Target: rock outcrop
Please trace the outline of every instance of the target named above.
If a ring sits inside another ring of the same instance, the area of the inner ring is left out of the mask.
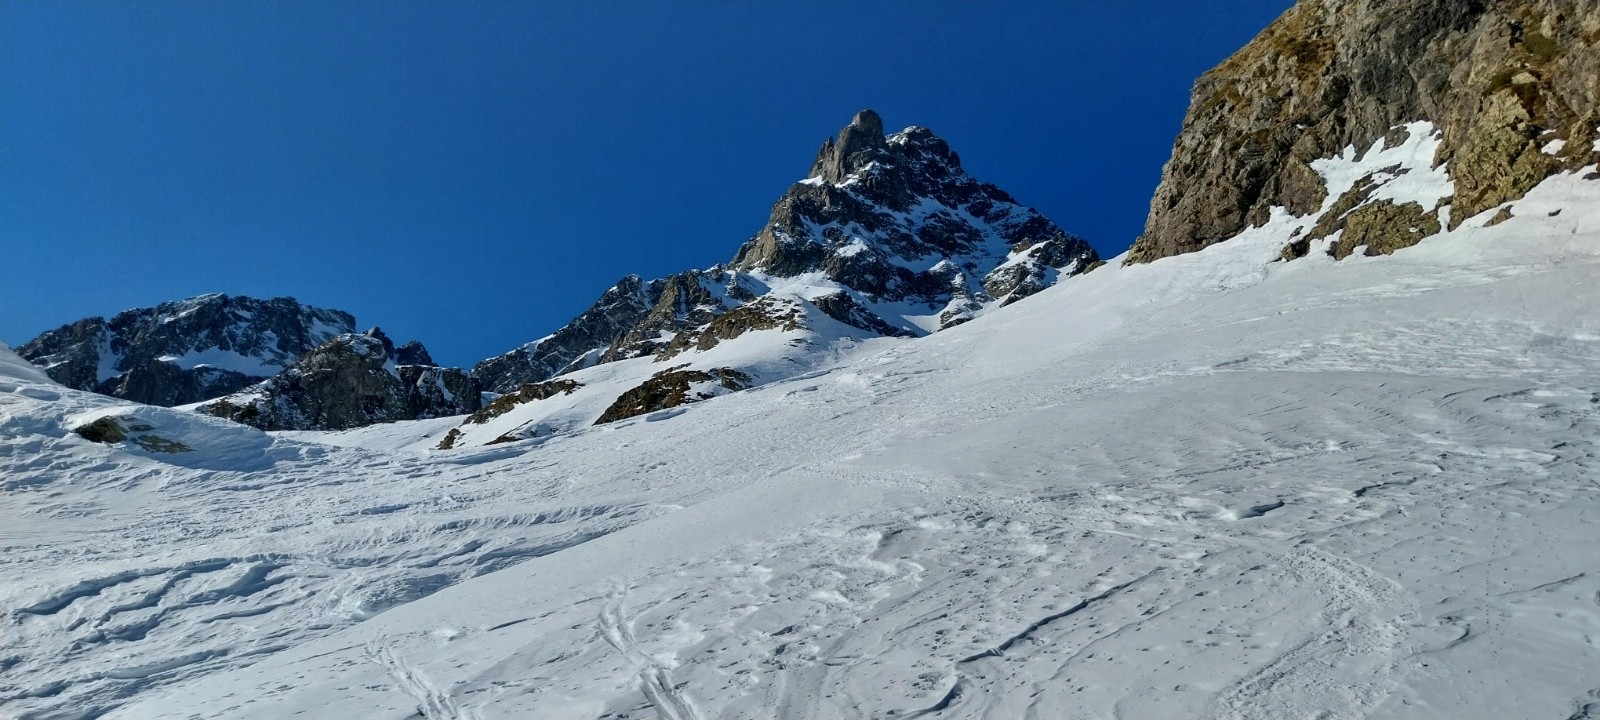
[[[75,428],[72,431],[88,441],[109,444],[121,443],[126,440],[147,451],[159,453],[176,453],[191,452],[192,448],[179,441],[167,438],[150,432],[154,427],[136,417],[130,416],[105,416]]]
[[[786,278],[816,272],[875,300],[895,302],[909,300],[941,306],[982,296],[1008,303],[1046,287],[1060,268],[1079,270],[1099,259],[1091,247],[997,187],[971,178],[947,143],[927,129],[915,126],[885,137],[880,117],[866,109],[839,133],[839,140],[825,142],[807,178],[791,188],[774,206],[766,227],[737,251],[730,267]]]
[[[96,392],[142,403],[169,406],[191,403],[226,395],[278,373],[302,355],[342,333],[354,332],[354,318],[348,313],[303,305],[290,298],[261,299],[214,294],[122,312],[109,320],[95,316],[52,330],[16,349],[19,355],[44,369],[52,379],[74,389]]]
[[[790,301],[811,303],[828,316],[866,336],[922,334],[956,325],[992,308],[1014,302],[1100,262],[1090,245],[996,187],[970,177],[946,142],[924,127],[912,127],[886,136],[880,116],[867,109],[822,146],[808,174],[777,201],[765,226],[738,249],[730,263],[647,282],[631,275],[606,292],[591,308],[554,334],[477,365],[472,372],[488,391],[511,392],[522,385],[595,364],[648,356],[664,360],[690,349],[706,349],[746,331],[792,326],[798,317]],[[782,294],[781,301],[762,304],[763,299]],[[801,284],[805,292],[787,291]]]
[[[640,385],[624,392],[594,423],[600,425],[709,399],[725,393],[746,389],[751,386],[751,378],[742,372],[729,368],[719,368],[708,371],[685,369],[670,369],[657,373]]]
[[[478,384],[464,370],[417,364],[397,364],[401,358],[414,360],[428,357],[425,348],[414,342],[399,349],[376,327],[363,334],[343,334],[314,349],[281,373],[257,385],[198,408],[203,412],[266,430],[338,430],[394,421],[467,414],[478,410],[482,404]]]
[[[538,383],[528,383],[521,386],[517,391],[501,395],[466,418],[465,423],[481,425],[512,410],[517,406],[525,403],[542,401],[561,394],[570,395],[584,385],[571,379],[556,379]]]
[[[1274,205],[1301,217],[1323,209],[1326,187],[1310,164],[1350,147],[1367,148],[1409,122],[1429,121],[1444,134],[1433,163],[1446,166],[1457,188],[1448,218],[1449,226],[1518,198],[1551,174],[1596,163],[1596,129],[1600,124],[1600,0],[1301,0],[1251,43],[1197,81],[1188,114],[1152,204],[1145,231],[1129,251],[1129,262],[1144,262],[1198,250],[1265,223]],[[1419,220],[1411,210],[1398,207],[1349,218],[1349,222],[1401,222],[1424,231],[1445,225],[1437,220]],[[1383,242],[1404,243],[1412,238],[1396,236]]]

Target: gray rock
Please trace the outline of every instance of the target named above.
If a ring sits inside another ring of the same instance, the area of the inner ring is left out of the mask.
[[[474,412],[482,406],[479,384],[461,369],[418,365],[395,365],[399,352],[379,328],[374,328],[363,334],[342,334],[305,355],[285,371],[250,388],[200,407],[200,411],[266,430],[339,430],[402,420],[459,415]]]
[[[504,354],[483,361],[474,366],[471,373],[487,391],[512,392],[523,384],[542,381],[575,367],[593,363],[620,337],[649,314],[660,299],[660,287],[630,274],[608,290],[586,311],[554,333]]]
[[[191,403],[225,395],[262,380],[289,366],[300,356],[337,335],[354,331],[354,318],[347,313],[302,305],[289,297],[268,300],[213,294],[122,312],[108,321],[98,317],[85,319],[48,332],[16,349],[19,355],[42,368],[56,381],[76,389],[97,392],[143,403],[167,406]]]
[[[395,362],[400,365],[416,365],[433,367],[437,365],[423,344],[419,341],[411,341],[395,349]]]

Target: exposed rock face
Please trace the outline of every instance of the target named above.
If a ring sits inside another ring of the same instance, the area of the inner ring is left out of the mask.
[[[912,127],[886,137],[879,115],[866,109],[821,149],[807,177],[794,185],[774,204],[768,224],[739,249],[729,264],[646,282],[632,275],[604,294],[595,305],[556,333],[474,367],[473,374],[487,389],[502,392],[592,364],[648,356],[666,359],[691,349],[705,349],[746,331],[791,327],[798,315],[769,304],[743,311],[787,285],[809,283],[802,300],[865,335],[916,335],[961,323],[990,308],[1016,301],[1100,262],[1093,248],[998,188],[968,176],[948,144],[925,128]]]
[[[1075,273],[1099,258],[1083,239],[1070,235],[1035,210],[1022,206],[1003,190],[970,177],[946,142],[927,129],[914,126],[885,138],[878,115],[870,110],[860,112],[838,137],[824,144],[808,177],[795,185],[775,204],[767,226],[737,251],[731,267],[785,278],[817,272],[874,300],[915,300],[944,307],[953,299],[984,295],[1004,301],[1042,290],[1062,268]]]
[[[1365,247],[1365,255],[1370,256],[1393,254],[1397,250],[1415,245],[1424,238],[1441,232],[1441,225],[1437,217],[1427,213],[1419,203],[1413,202],[1398,205],[1391,201],[1387,200],[1364,206],[1351,213],[1345,220],[1343,233],[1329,252],[1337,259],[1343,259],[1354,253],[1357,248]]]
[[[1197,82],[1188,115],[1153,202],[1145,231],[1129,252],[1129,262],[1144,262],[1201,249],[1265,222],[1273,205],[1302,216],[1318,211],[1326,201],[1323,181],[1310,167],[1313,160],[1334,156],[1347,147],[1366,148],[1398,126],[1424,119],[1444,132],[1434,164],[1447,164],[1457,189],[1450,217],[1452,224],[1520,197],[1551,173],[1596,162],[1595,133],[1600,113],[1600,0],[1302,0],[1252,42]],[[1566,142],[1556,154],[1540,152],[1558,139]]]
[[[431,367],[437,366],[430,354],[420,341],[412,341],[395,349],[393,356],[397,365],[413,365]]]
[[[477,383],[463,370],[420,365],[396,365],[400,353],[378,327],[363,334],[342,334],[310,352],[285,371],[253,387],[200,407],[200,411],[266,430],[338,430],[394,421],[465,414],[478,410],[482,403]],[[407,353],[410,358],[426,357],[426,350],[416,343]]]
[[[615,339],[599,357],[597,362],[610,362],[660,353],[682,332],[704,326],[744,302],[755,300],[756,292],[745,285],[753,283],[735,273],[715,268],[705,271],[690,271],[650,283],[650,293],[654,301],[649,312]]]
[[[741,372],[728,368],[718,368],[709,372],[683,369],[671,369],[656,374],[644,383],[622,394],[594,424],[599,425],[708,399],[727,392],[742,390],[750,387],[751,377]]]
[[[55,380],[71,388],[101,393],[143,403],[168,406],[190,403],[225,395],[262,380],[289,366],[295,359],[337,335],[354,331],[354,318],[348,313],[305,306],[288,297],[267,300],[214,294],[119,313],[109,321],[95,316],[48,332],[16,349],[19,355],[41,367]]]
[[[511,392],[522,384],[547,379],[568,369],[593,362],[619,337],[650,313],[660,297],[659,289],[635,275],[629,275],[605,292],[590,308],[553,334],[527,344],[508,353],[485,360],[473,367],[472,374],[488,391]]]
[[[765,297],[736,308],[716,317],[698,328],[678,333],[658,354],[659,358],[665,360],[692,349],[709,350],[724,340],[735,338],[754,330],[769,330],[774,329],[799,330],[803,322],[803,311],[795,305],[797,301]]]

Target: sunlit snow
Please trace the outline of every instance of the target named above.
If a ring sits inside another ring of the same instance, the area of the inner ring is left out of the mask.
[[[797,375],[697,404],[596,427],[597,400],[568,399],[504,422],[539,421],[562,431],[488,448],[430,450],[456,418],[334,432],[269,434],[181,410],[145,407],[59,387],[6,351],[0,388],[1,606],[7,624],[0,693],[6,714],[23,717],[674,718],[1569,718],[1600,701],[1600,282],[1600,187],[1586,170],[1549,179],[1494,228],[1482,217],[1388,257],[1273,262],[1288,237],[1316,221],[1279,212],[1264,226],[1200,252],[1129,268],[1115,262],[962,326],[913,340],[753,333],[711,351],[806,365]],[[1425,161],[1432,129],[1414,128],[1406,145],[1319,164],[1334,197],[1363,174],[1401,163],[1386,192],[1427,206],[1450,193]],[[194,449],[177,455],[86,442],[68,429],[101,415],[132,416]],[[621,382],[648,359],[595,366],[574,375],[593,386]]]

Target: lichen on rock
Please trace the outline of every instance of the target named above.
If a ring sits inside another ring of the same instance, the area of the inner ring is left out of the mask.
[[[1346,217],[1342,234],[1330,250],[1330,254],[1338,260],[1352,255],[1357,248],[1364,247],[1366,256],[1389,255],[1400,249],[1413,246],[1425,238],[1440,233],[1441,225],[1436,216],[1424,210],[1419,203],[1413,202],[1398,205],[1388,199],[1361,206]]]
[[[1139,263],[1198,250],[1265,223],[1273,206],[1303,217],[1321,209],[1327,191],[1308,163],[1340,154],[1346,147],[1368,147],[1406,123],[1429,120],[1444,134],[1433,164],[1447,166],[1457,185],[1452,224],[1519,197],[1554,172],[1579,169],[1597,161],[1594,139],[1600,90],[1600,0],[1301,0],[1254,40],[1196,82],[1189,112],[1152,203],[1145,230],[1129,251],[1128,262]],[[1567,141],[1554,158],[1542,151],[1553,140]]]

